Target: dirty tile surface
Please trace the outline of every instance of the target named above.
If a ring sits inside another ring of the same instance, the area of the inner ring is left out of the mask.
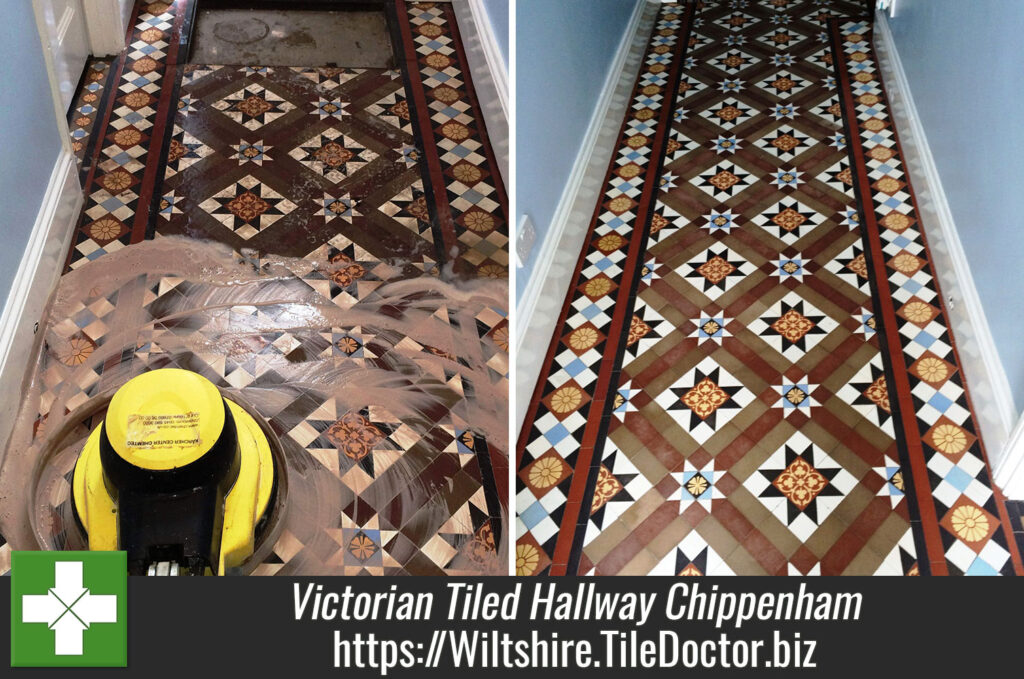
[[[517,566],[518,574],[1012,574],[1021,568],[1002,501],[993,488],[887,106],[861,4],[842,0],[713,0],[662,5],[579,265],[518,445]]]
[[[285,531],[258,573],[437,574],[502,570],[507,506],[507,440],[483,421],[505,416],[507,384],[507,293],[494,297],[507,275],[507,200],[466,68],[454,15],[448,5],[396,2],[393,8],[402,37],[397,69],[185,65],[181,37],[191,16],[190,1],[137,3],[129,48],[111,63],[103,85],[110,94],[93,132],[92,158],[83,163],[86,203],[66,264],[73,276],[104,256],[132,259],[131,245],[182,235],[224,247],[247,278],[280,272],[255,284],[268,295],[217,311],[187,306],[209,292],[210,280],[165,268],[88,289],[67,317],[53,320],[43,358],[36,434],[44,435],[55,402],[62,416],[139,370],[172,365],[194,369],[235,394],[281,393],[264,415],[307,476],[323,479],[318,489],[339,504],[331,522]],[[357,405],[331,397],[332,383],[303,389],[285,379],[304,366],[347,381],[364,374],[432,400],[417,412],[391,411],[379,396]],[[293,308],[298,300],[322,311],[298,329]],[[130,311],[140,334],[122,348],[123,315]],[[454,301],[452,289],[479,289],[471,303]],[[197,349],[228,338],[230,350],[206,352]],[[58,543],[66,537],[59,522],[50,537]]]
[[[394,67],[393,52],[383,11],[254,10],[250,9],[199,9],[190,51],[190,61],[197,63],[237,64],[258,63],[266,65],[323,67],[332,65],[385,68]]]
[[[82,84],[73,101],[68,116],[71,144],[81,171],[85,157],[91,157],[89,150],[92,132],[97,122],[98,113],[105,108],[104,101],[109,70],[113,60],[109,58],[92,58],[87,65]]]

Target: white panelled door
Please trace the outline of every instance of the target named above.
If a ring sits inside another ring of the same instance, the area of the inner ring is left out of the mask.
[[[68,110],[90,53],[89,39],[81,0],[34,0],[42,28],[44,45],[49,51],[52,57],[61,102],[64,110]]]

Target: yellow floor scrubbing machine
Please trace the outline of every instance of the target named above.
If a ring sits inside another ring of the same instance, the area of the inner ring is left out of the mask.
[[[250,413],[222,395],[211,382],[197,373],[179,369],[157,369],[138,376],[125,383],[112,398],[102,422],[91,433],[75,465],[73,480],[73,504],[76,518],[87,537],[89,550],[125,550],[130,574],[169,575],[229,574],[253,554],[258,533],[276,492],[278,469],[266,434]]]

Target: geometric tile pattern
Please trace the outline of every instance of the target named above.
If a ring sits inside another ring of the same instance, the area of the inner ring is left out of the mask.
[[[137,2],[131,14],[128,46],[110,65],[101,103],[82,165],[85,202],[67,260],[67,268],[74,268],[144,238],[155,184],[159,181],[157,157],[172,115],[172,97],[160,97],[175,81],[178,71],[177,58],[181,28],[190,0],[172,2]]]
[[[399,7],[398,21],[407,72],[408,106],[418,112],[414,119],[427,161],[439,219],[437,242],[448,252],[457,252],[453,259],[455,273],[505,279],[508,274],[508,208],[504,185],[498,171],[493,151],[487,143],[482,113],[471,81],[451,3],[408,2]]]
[[[177,197],[176,212],[155,221],[154,232],[163,235],[189,235],[215,240],[237,249],[250,248],[259,253],[302,257],[340,233],[375,257],[402,260],[408,276],[436,270],[443,254],[437,246],[420,163],[406,164],[402,148],[415,145],[414,136],[367,111],[384,97],[396,101],[390,109],[407,116],[400,72],[378,69],[269,68],[240,73],[236,67],[188,65],[182,91],[195,110],[178,112],[176,123],[183,133],[208,150],[183,169],[168,163],[160,193]],[[331,97],[349,113],[343,117],[321,116],[317,103],[322,95],[312,84],[317,78],[332,83]],[[259,113],[271,105],[259,106],[252,97],[271,97],[276,116],[262,115],[257,129],[248,129],[255,121],[223,103],[238,100],[251,113]],[[238,91],[252,92],[250,99],[239,99]]]
[[[856,485],[857,480],[817,446],[798,432],[763,463],[745,482],[746,488],[782,523],[802,542],[806,543]]]
[[[428,64],[400,62],[401,70],[179,64],[178,53],[188,1],[137,3],[129,49],[113,62],[87,149],[95,156],[82,163],[87,195],[82,220],[68,256],[69,270],[148,239],[179,235],[222,243],[234,251],[240,265],[262,272],[268,256],[285,257],[297,274],[276,299],[300,298],[353,314],[379,301],[390,281],[436,274],[454,256],[440,236],[452,223],[459,240],[455,275],[507,276],[507,202],[469,77],[453,13],[399,3],[389,10],[406,20],[398,48],[409,54],[429,44],[451,63],[427,76]],[[113,288],[92,299],[52,329],[59,355],[51,356],[49,386],[75,408],[124,371],[174,364],[201,372],[222,387],[240,390],[278,388],[283,374],[301,365],[328,366],[327,377],[354,370],[393,374],[401,387],[443,401],[420,414],[381,404],[351,404],[313,390],[292,394],[290,404],[266,415],[279,435],[303,449],[309,468],[330,476],[345,502],[334,527],[307,526],[284,535],[260,573],[426,574],[491,572],[505,537],[507,447],[489,421],[506,421],[508,324],[502,303],[477,308],[436,305],[405,333],[364,320],[306,329],[309,320],[290,317],[286,305],[261,305],[212,313],[190,328],[188,319],[142,331],[135,349],[96,366],[87,360],[104,351],[120,304],[135,304]],[[194,290],[190,283],[168,273],[134,284],[154,319]],[[239,338],[229,356],[213,356],[194,349],[211,343],[203,333],[248,326],[258,330]],[[460,143],[422,145],[418,125],[435,125],[441,115],[465,129],[440,124]],[[435,302],[429,297],[396,303],[415,317]],[[179,350],[188,330],[196,331],[193,351]],[[39,423],[56,399],[45,391]]]
[[[94,138],[91,135],[100,111],[104,108],[102,100],[107,89],[112,58],[91,58],[86,68],[82,84],[73,101],[68,115],[69,131],[72,147],[80,168],[88,154],[88,147]]]
[[[507,276],[508,255],[507,200],[468,73],[454,15],[447,5],[403,3],[393,8],[399,29],[400,70],[178,64],[179,38],[188,0],[173,3],[139,2],[131,47],[109,69],[124,82],[100,119],[109,115],[108,135],[95,145],[95,171],[87,177],[87,205],[68,261],[70,269],[134,243],[160,235],[185,235],[216,240],[237,249],[301,257],[338,233],[338,215],[345,219],[346,235],[376,256],[403,262],[408,276],[438,270],[450,259],[458,276]],[[244,215],[280,198],[289,209],[269,209],[248,220],[218,203],[240,197],[239,187],[250,176],[264,193],[253,192]]]
[[[624,123],[612,162],[604,182],[605,193],[594,214],[587,240],[588,246],[562,313],[558,333],[548,353],[549,372],[542,376],[517,451],[518,478],[516,537],[518,575],[567,572],[572,538],[565,539],[557,528],[585,518],[583,504],[590,506],[594,498],[583,499],[588,474],[570,472],[574,469],[600,472],[603,448],[595,451],[596,427],[602,416],[599,408],[591,414],[591,398],[570,402],[567,408],[552,408],[552,397],[565,386],[564,371],[557,364],[574,355],[574,370],[590,375],[587,393],[608,389],[611,366],[601,360],[606,350],[619,344],[619,336],[636,326],[622,304],[615,305],[618,291],[626,288],[637,268],[647,205],[636,200],[660,182],[660,155],[665,147],[674,107],[671,98],[679,77],[686,38],[679,29],[689,20],[693,5],[662,4],[631,97],[631,114]],[[549,492],[542,497],[522,477],[539,460],[554,457],[571,470],[554,496]],[[615,253],[624,265],[596,276],[586,269],[608,258]],[[603,523],[604,531],[622,519]]]
[[[749,0],[661,5],[586,244],[517,447],[518,495],[517,548],[529,554],[519,574],[857,574],[1012,573],[1020,562],[1002,524],[1002,504],[993,490],[917,218],[873,61],[869,23],[833,18],[862,16],[863,3],[846,0]],[[652,487],[595,525],[582,512],[619,486],[604,460],[611,450]],[[541,494],[522,479],[536,463],[555,467],[558,460],[558,490]],[[861,125],[856,140],[843,130]]]
[[[484,423],[506,421],[505,398],[477,399],[474,394],[501,394],[507,387],[507,319],[493,308],[501,300],[491,292],[466,305],[442,291],[424,298],[421,291],[388,287],[405,279],[349,288],[355,299],[332,302],[337,277],[350,276],[346,260],[380,273],[393,269],[339,237],[306,260],[282,260],[278,268],[265,270],[240,257],[204,255],[212,264],[176,275],[175,264],[160,265],[156,272],[98,279],[82,292],[74,271],[63,278],[65,304],[47,332],[47,347],[39,367],[40,392],[36,435],[50,426],[62,426],[68,412],[132,376],[153,368],[182,367],[201,374],[260,413],[280,439],[288,466],[289,512],[271,556],[256,568],[255,574],[419,575],[504,573],[506,561],[499,551],[506,536],[506,521],[499,495],[499,479],[508,472],[503,437]],[[162,239],[125,249],[108,260],[112,266],[138,271],[142,249],[150,248],[149,261],[172,262],[175,243]],[[64,485],[54,491],[54,545],[72,537],[60,525],[73,526]],[[202,303],[219,288],[226,271],[245,282],[240,291],[213,309]],[[317,307],[317,319],[296,313],[295,298]],[[397,320],[378,312],[384,302],[406,310]],[[395,380],[404,396],[396,397]]]
[[[841,21],[830,26],[837,54],[842,112],[854,131],[851,147],[860,160],[854,175],[867,222],[868,246],[877,281],[884,291],[879,315],[886,329],[895,388],[898,392],[909,469],[903,471],[913,477],[922,524],[919,549],[928,550],[931,572],[957,574],[1021,574],[1020,556],[1012,536],[1005,507],[994,488],[966,390],[943,301],[940,297],[899,145],[898,136],[889,116],[889,104],[879,77],[871,39],[871,26],[864,22]]]

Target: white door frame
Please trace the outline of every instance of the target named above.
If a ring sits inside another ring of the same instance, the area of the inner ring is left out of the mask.
[[[1018,421],[1007,442],[1002,456],[994,471],[994,483],[1001,488],[1007,497],[1014,500],[1024,500],[1024,415]]]

